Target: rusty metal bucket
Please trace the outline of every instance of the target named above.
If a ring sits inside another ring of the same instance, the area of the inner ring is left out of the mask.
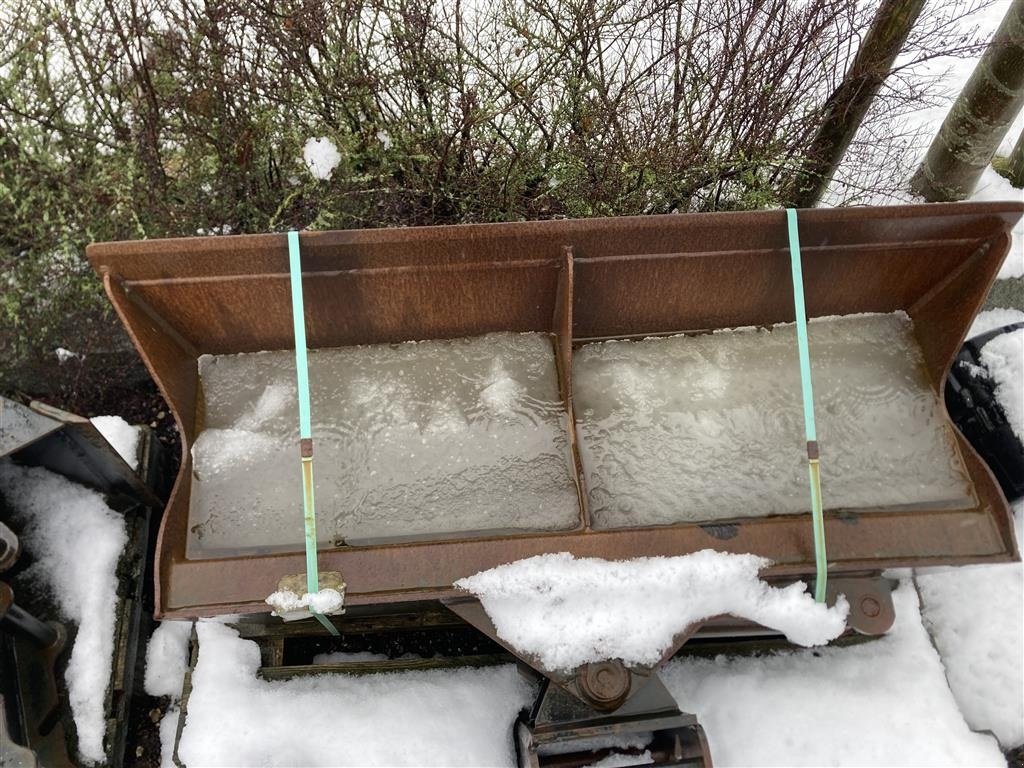
[[[595,340],[777,324],[794,320],[785,219],[781,210],[438,227],[301,233],[309,347],[316,349],[412,340],[463,338],[500,330],[552,334],[560,388],[571,440],[576,440],[571,387],[573,345]],[[283,575],[305,572],[300,550],[192,558],[187,553],[190,496],[193,489],[191,447],[204,426],[204,399],[197,363],[200,355],[292,349],[287,239],[281,234],[94,244],[87,251],[119,315],[175,415],[183,441],[181,468],[162,523],[156,572],[157,615],[173,618],[268,611],[263,601]],[[944,377],[1010,246],[1010,230],[1024,210],[1020,202],[817,210],[800,212],[807,308],[810,317],[904,310],[912,319],[932,390],[941,393]],[[572,531],[523,531],[325,546],[320,553],[321,568],[343,573],[351,606],[451,598],[458,578],[520,558],[553,551],[608,558],[683,554],[707,548],[762,555],[775,562],[765,576],[786,579],[815,573],[810,514],[601,530],[592,527],[580,463],[575,457],[579,520]],[[973,501],[958,508],[894,508],[853,515],[825,515],[831,572],[841,575],[875,574],[888,567],[1009,561],[1018,557],[1008,505],[987,467],[957,431],[956,439],[971,485]]]

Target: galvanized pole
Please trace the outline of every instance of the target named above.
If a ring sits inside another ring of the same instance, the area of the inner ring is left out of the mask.
[[[1013,120],[1024,105],[1024,0],[1013,0],[1001,24],[977,65],[970,79],[947,115],[922,164],[911,182],[911,190],[930,202],[962,200],[970,195],[983,172],[990,162]]]

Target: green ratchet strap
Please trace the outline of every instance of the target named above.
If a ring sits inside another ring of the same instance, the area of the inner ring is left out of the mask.
[[[827,581],[827,562],[824,530],[819,458],[819,449],[816,437],[813,396],[809,355],[807,323],[804,294],[797,216],[797,210],[789,208],[786,212],[787,216],[800,368],[812,511],[816,568],[815,600],[820,603],[825,601]]]
[[[314,594],[319,591],[319,579],[313,474],[313,450],[307,352],[300,252],[298,231],[288,231],[288,241],[291,290],[299,408],[301,465],[302,469],[303,497],[307,583],[307,593]],[[337,628],[323,614],[309,610],[332,635],[339,635]]]

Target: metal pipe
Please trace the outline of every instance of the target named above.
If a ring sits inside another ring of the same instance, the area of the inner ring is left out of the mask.
[[[55,627],[36,618],[14,603],[14,595],[10,585],[5,582],[0,582],[0,631],[28,638],[39,648],[43,649],[52,647],[60,643],[60,633]]]

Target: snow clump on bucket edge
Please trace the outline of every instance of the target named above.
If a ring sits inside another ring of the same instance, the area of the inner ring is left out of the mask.
[[[521,652],[533,655],[548,670],[570,670],[586,663],[618,658],[628,665],[655,665],[671,646],[675,635],[697,621],[724,614],[750,620],[784,633],[791,642],[805,646],[825,644],[844,632],[849,605],[842,595],[832,607],[815,602],[802,581],[778,589],[759,579],[759,571],[771,562],[759,556],[704,550],[684,556],[639,558],[627,561],[610,561],[594,558],[575,558],[569,553],[541,555],[497,567],[457,581],[454,585],[477,595],[494,624],[499,637]]]

